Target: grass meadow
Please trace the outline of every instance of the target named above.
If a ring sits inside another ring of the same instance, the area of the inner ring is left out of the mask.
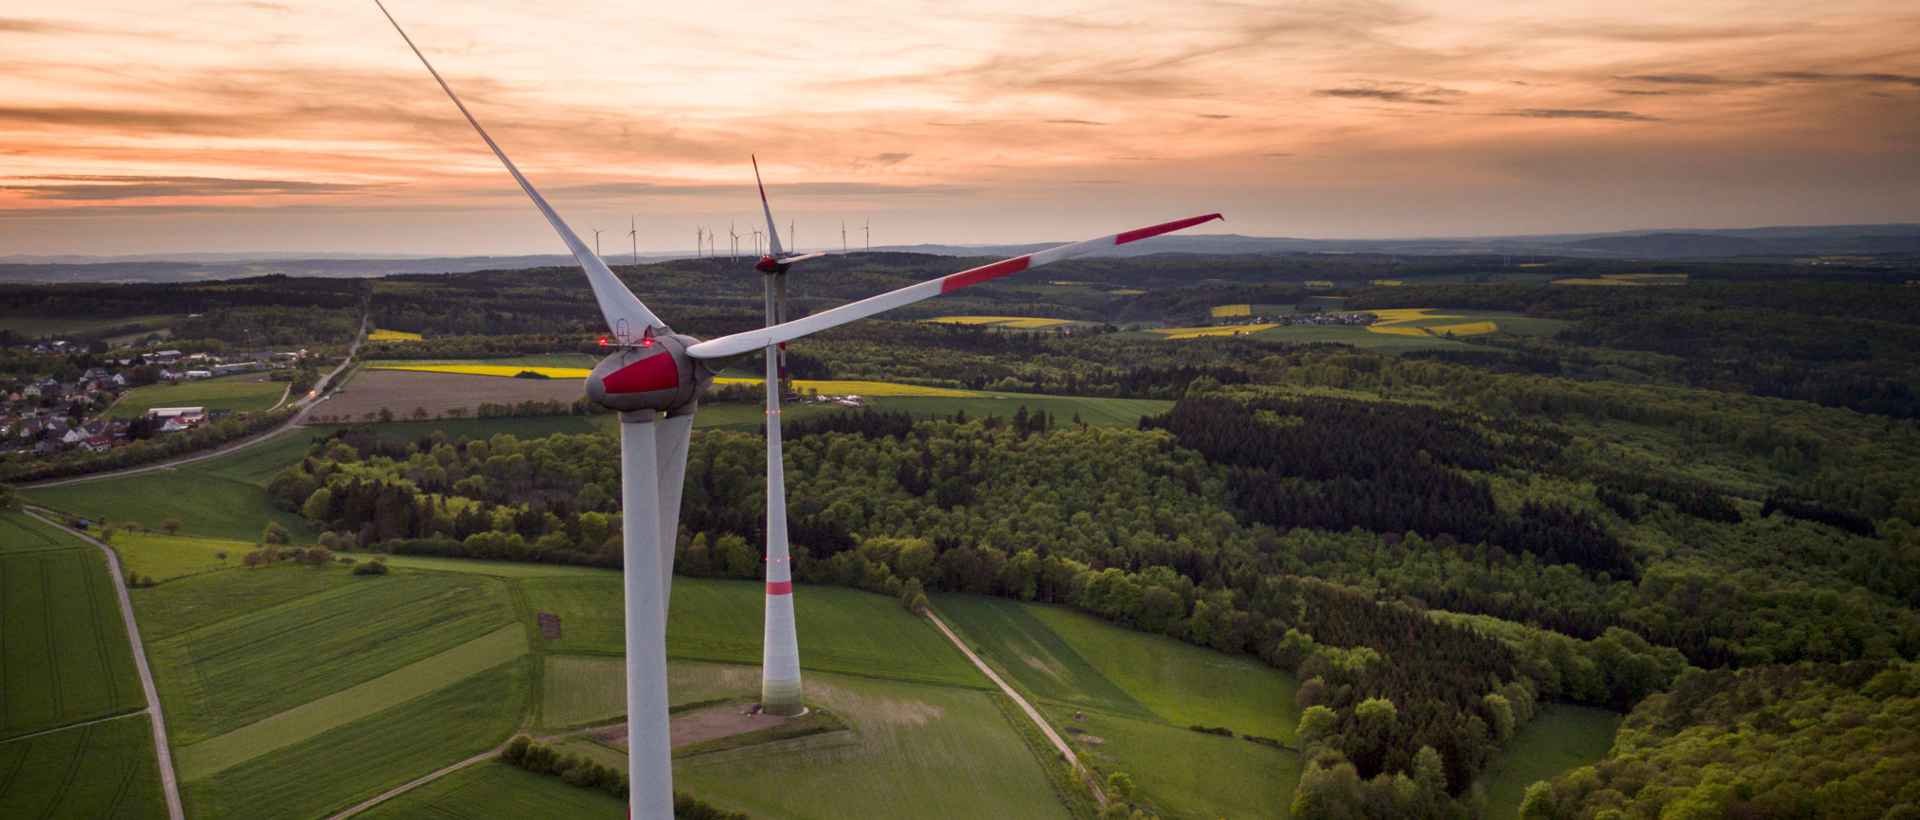
[[[399,573],[387,576],[351,576],[341,569],[296,568],[292,570],[336,577],[339,581],[324,591],[230,617],[147,644],[175,748],[187,747],[404,667],[478,638],[512,622],[512,603],[504,583],[483,576],[434,573]],[[212,576],[239,585],[258,570],[239,569]]]
[[[106,560],[96,549],[71,540],[69,548],[0,553],[0,740],[141,708],[144,702]],[[7,513],[9,520],[21,514]]]
[[[275,405],[286,391],[288,383],[268,380],[261,372],[216,378],[136,387],[126,392],[106,414],[114,418],[137,418],[153,407],[204,406],[207,410],[255,411],[265,410]]]
[[[935,609],[976,651],[1040,707],[1051,723],[1073,743],[1085,762],[1104,775],[1121,770],[1133,776],[1142,802],[1165,816],[1196,817],[1284,816],[1302,763],[1296,753],[1234,738],[1194,732],[1188,726],[1227,727],[1236,733],[1292,741],[1297,717],[1294,680],[1254,659],[1214,652],[1165,637],[1134,632],[1064,608],[976,596],[939,595]]]
[[[1035,757],[985,691],[834,674],[816,674],[807,679],[807,698],[843,717],[854,729],[675,760],[676,785],[716,805],[762,817],[809,818],[885,817],[894,818],[1004,817],[1041,818],[1069,816]]]
[[[1239,739],[1202,733],[1164,723],[1087,711],[1076,721],[1070,707],[1054,705],[1041,709],[1054,725],[1063,730],[1083,762],[1103,774],[1126,771],[1136,782],[1135,802],[1151,808],[1158,816],[1192,818],[1239,817],[1286,817],[1302,764],[1299,754]]]
[[[1546,704],[1532,722],[1521,728],[1482,777],[1487,797],[1487,817],[1496,820],[1517,819],[1526,788],[1536,781],[1550,779],[1575,768],[1597,762],[1608,753],[1623,716],[1607,710],[1559,704]]]
[[[1012,678],[1020,689],[1043,700],[1184,727],[1194,725],[1231,728],[1234,732],[1291,741],[1297,719],[1296,684],[1290,677],[1251,657],[1227,655],[1165,637],[1119,628],[1088,615],[1059,607],[977,596],[939,595],[935,600],[937,611],[987,660]]]
[[[368,820],[398,820],[427,817],[455,820],[523,820],[540,817],[597,818],[616,820],[626,817],[626,802],[601,791],[570,786],[555,777],[535,774],[501,762],[488,762],[464,769],[376,807],[358,817]]]
[[[544,658],[539,725],[557,729],[604,722],[624,716],[624,659],[620,657],[570,655],[549,655]],[[670,705],[676,707],[733,697],[750,697],[758,693],[760,677],[758,665],[709,663],[698,661],[670,660],[668,666]]]
[[[969,687],[985,687],[990,684],[929,624],[901,609],[890,597],[846,588],[806,586],[795,591],[795,607],[803,668]],[[758,665],[760,660],[764,587],[758,582],[678,578],[674,579],[666,649],[672,658]],[[557,641],[538,641],[546,652],[619,655],[624,647],[620,575],[609,572],[602,577],[533,578],[521,582],[530,610],[560,615],[562,637]]]
[[[181,318],[177,315],[149,315],[145,316],[103,317],[92,316],[78,317],[0,316],[0,330],[7,330],[31,339],[69,337],[87,337],[106,330],[137,325],[149,332],[163,327]]]
[[[0,818],[82,818],[142,820],[167,816],[153,753],[150,723],[145,715],[131,715],[22,739],[0,742]]]
[[[189,817],[244,817],[265,820],[320,817],[430,771],[488,750],[509,738],[520,723],[528,702],[530,661],[524,659],[496,667],[427,696],[399,703],[372,715],[226,769],[209,778],[184,782],[183,795]],[[538,812],[526,816],[555,816]]]
[[[264,489],[275,474],[303,456],[315,432],[294,429],[226,456],[128,476],[22,490],[25,500],[60,512],[97,521],[136,522],[149,530],[159,530],[162,522],[171,518],[182,522],[180,534],[256,542],[268,521],[278,521],[299,541],[309,540],[317,534],[302,517],[273,508]]]

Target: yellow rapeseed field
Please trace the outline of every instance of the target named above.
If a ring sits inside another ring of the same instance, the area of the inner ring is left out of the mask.
[[[1481,335],[1496,332],[1498,328],[1497,323],[1490,321],[1478,321],[1466,323],[1433,326],[1425,329],[1436,335],[1444,335],[1449,334],[1460,336]]]
[[[1232,304],[1211,307],[1210,312],[1212,317],[1217,318],[1251,315],[1251,304]]]
[[[951,315],[931,318],[923,321],[931,323],[1004,327],[1018,329],[1038,329],[1073,324],[1071,320],[1037,317],[995,316]]]
[[[1404,281],[1399,279],[1374,279],[1369,282],[1371,286],[1396,287],[1404,285]]]
[[[855,395],[881,397],[971,397],[987,395],[978,391],[863,380],[795,380],[796,388],[803,391],[809,390],[825,395]],[[466,363],[432,364],[395,363],[369,365],[368,369],[484,376],[511,378],[524,371],[533,371],[552,379],[583,379],[590,374],[590,369],[520,365],[490,365]],[[763,380],[754,378],[720,377],[715,379],[716,385],[759,385]]]
[[[422,341],[424,337],[420,334],[402,331],[383,329],[375,329],[368,334],[368,341],[379,342],[399,342]]]
[[[1153,332],[1171,340],[1224,336],[1230,336],[1255,333],[1278,327],[1275,323],[1260,324],[1153,329]]]
[[[1444,335],[1450,333],[1456,336],[1478,335],[1497,332],[1498,324],[1487,320],[1441,325],[1424,324],[1433,320],[1464,319],[1465,316],[1433,313],[1434,308],[1401,308],[1372,310],[1379,320],[1367,328],[1369,332],[1391,335],[1413,336]]]

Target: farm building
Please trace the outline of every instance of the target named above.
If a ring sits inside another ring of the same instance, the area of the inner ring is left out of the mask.
[[[179,417],[195,418],[206,415],[204,406],[191,406],[189,407],[156,407],[148,409],[147,414],[151,418],[169,419]]]

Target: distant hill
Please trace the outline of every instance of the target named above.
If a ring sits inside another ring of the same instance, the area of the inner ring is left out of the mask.
[[[1640,231],[1593,234],[1387,239],[1318,239],[1224,235],[1168,236],[1099,253],[1108,256],[1135,256],[1166,253],[1241,256],[1298,254],[1499,255],[1629,259],[1774,258],[1920,254],[1920,224],[1785,226],[1738,229]],[[174,257],[0,256],[0,282],[172,282],[227,279],[272,274],[314,277],[375,277],[393,274],[450,273],[573,265],[567,255],[478,256],[371,258],[319,254],[288,258],[226,254],[184,254]],[[1058,243],[1030,243],[1014,245],[889,244],[872,250],[954,256],[998,256],[1032,252]],[[643,263],[688,257],[688,253],[642,255]],[[617,265],[626,258],[615,254],[608,261]]]

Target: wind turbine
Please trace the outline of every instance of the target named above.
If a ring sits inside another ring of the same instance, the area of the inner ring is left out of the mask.
[[[704,248],[703,227],[696,227],[696,257],[703,255]]]
[[[446,94],[569,249],[585,275],[610,332],[601,342],[613,350],[586,378],[588,399],[619,414],[621,442],[624,616],[631,818],[671,820],[673,803],[665,647],[665,631],[673,556],[691,427],[700,397],[729,359],[759,350],[771,364],[779,344],[889,310],[1066,258],[1140,240],[1221,218],[1218,213],[1191,217],[1015,257],[894,290],[788,322],[705,341],[674,332],[640,301],[579,238],[504,153],[378,0],[374,0]],[[769,525],[784,528],[785,507],[770,502],[785,495],[776,412],[769,408]],[[775,572],[790,592],[790,567],[769,565],[768,592],[776,592]],[[792,261],[769,257],[760,260],[777,267]]]
[[[637,266],[638,262],[637,257],[637,215],[630,215],[630,230],[629,234],[633,244],[632,254],[633,264]]]
[[[739,248],[739,241],[740,236],[735,229],[734,223],[730,221],[729,229],[730,239],[730,261],[737,259]]]
[[[871,248],[871,240],[870,219],[866,219],[864,227],[865,233],[865,250],[870,252]]]
[[[600,237],[603,232],[600,228],[592,228],[595,238],[595,246],[594,250],[597,257],[600,253]]]
[[[847,252],[847,243],[846,226],[843,218],[841,227],[841,231],[843,243],[843,254]]]

